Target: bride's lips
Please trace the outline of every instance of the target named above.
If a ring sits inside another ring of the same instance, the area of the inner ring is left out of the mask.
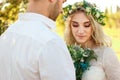
[[[82,39],[86,37],[86,36],[81,35],[77,35],[78,38]]]
[[[80,35],[76,35],[79,37],[84,37],[86,36]]]

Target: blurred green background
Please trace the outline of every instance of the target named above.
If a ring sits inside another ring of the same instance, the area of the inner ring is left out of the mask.
[[[27,3],[27,0],[3,0],[0,4],[0,35],[7,29],[9,25],[16,21],[16,20],[18,17],[18,13],[22,13],[25,12]],[[103,28],[106,34],[110,36],[112,40],[112,47],[116,53],[120,61],[120,7],[118,6],[116,6],[116,12],[113,12],[112,8],[106,8],[105,10],[105,14],[107,17],[105,20],[106,24],[107,25],[103,26]],[[62,15],[60,14],[56,21],[57,29],[56,33],[62,37],[63,38],[65,26],[64,25],[64,21]]]

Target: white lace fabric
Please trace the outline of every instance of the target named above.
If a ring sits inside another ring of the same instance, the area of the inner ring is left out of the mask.
[[[116,55],[115,53],[111,48],[107,47],[102,47],[100,48],[101,47],[94,49],[95,52],[98,56],[97,61],[93,60],[92,62],[91,60],[91,68],[90,66],[89,70],[85,71],[85,72],[82,77],[82,80],[120,80],[120,64],[119,60],[118,60]]]

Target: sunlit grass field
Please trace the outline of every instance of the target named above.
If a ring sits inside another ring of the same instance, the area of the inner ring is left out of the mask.
[[[105,28],[107,27],[103,28],[105,33],[109,36],[111,37],[112,41],[112,47],[114,50],[119,60],[120,60],[120,28],[115,29],[117,28]],[[57,27],[57,31],[56,31],[58,35],[62,37],[63,39],[64,31],[64,27],[59,25],[59,27]]]

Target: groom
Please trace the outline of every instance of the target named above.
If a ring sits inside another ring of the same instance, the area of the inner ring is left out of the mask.
[[[57,35],[51,30],[56,28],[54,20],[55,21],[58,15],[62,10],[62,4],[67,0],[29,0],[28,6],[27,8],[27,12],[23,14],[20,14],[17,21],[13,24],[1,35],[0,42],[0,80],[75,80],[75,72],[71,57],[63,40]]]

